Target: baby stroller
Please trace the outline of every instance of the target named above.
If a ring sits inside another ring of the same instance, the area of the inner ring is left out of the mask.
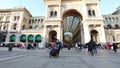
[[[55,47],[51,49],[49,55],[50,59],[52,57],[59,57],[59,51],[57,47]]]

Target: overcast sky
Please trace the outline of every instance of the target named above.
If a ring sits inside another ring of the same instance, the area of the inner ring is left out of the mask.
[[[0,0],[0,9],[9,8],[17,7],[21,6],[25,6],[30,12],[33,16],[45,16],[45,7],[44,0]],[[115,11],[118,6],[119,8],[120,4],[120,0],[101,0],[100,5],[101,14],[109,14]]]

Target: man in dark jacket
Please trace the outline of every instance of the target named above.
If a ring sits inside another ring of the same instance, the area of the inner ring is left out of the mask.
[[[56,48],[57,46],[59,53],[62,48],[62,43],[58,40],[57,39],[56,46]]]
[[[88,52],[92,53],[90,54],[93,55],[93,49],[95,49],[96,45],[95,41],[92,40],[92,39],[88,42],[87,46],[88,44]]]
[[[117,48],[118,48],[116,43],[113,43],[113,51],[116,52],[117,52]]]
[[[13,45],[14,44],[10,43],[8,45],[8,51],[12,51]]]

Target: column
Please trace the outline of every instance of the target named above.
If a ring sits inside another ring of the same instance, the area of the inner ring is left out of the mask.
[[[80,41],[83,45],[84,43],[84,32],[83,23],[80,23],[80,27],[81,35],[81,41]]]
[[[60,40],[63,44],[63,26],[61,24],[60,29]]]
[[[47,37],[46,33],[47,29],[45,24],[44,26],[43,35],[43,41],[42,41],[44,45],[45,45],[47,41],[46,42],[47,38],[46,35]]]
[[[7,33],[5,43],[8,43],[10,40],[10,34],[8,30]]]

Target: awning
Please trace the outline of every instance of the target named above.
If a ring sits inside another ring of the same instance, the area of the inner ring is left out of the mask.
[[[29,35],[28,37],[28,41],[31,42],[35,41],[34,40],[34,36],[33,35]]]
[[[26,35],[22,35],[20,39],[21,42],[26,42]]]
[[[12,42],[15,42],[16,38],[15,34],[14,36],[13,34],[10,38],[11,43]]]
[[[42,38],[41,35],[36,35],[35,40],[36,42],[40,42]]]

